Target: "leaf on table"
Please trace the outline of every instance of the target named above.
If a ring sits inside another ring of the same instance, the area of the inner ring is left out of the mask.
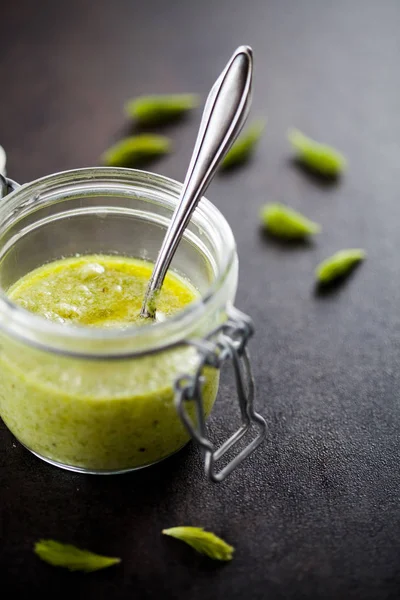
[[[70,544],[65,544],[52,540],[47,539],[42,539],[35,544],[34,551],[42,560],[54,566],[64,567],[72,571],[79,571],[90,572],[106,568],[121,562],[120,558],[102,556],[89,551],[80,549]]]
[[[310,235],[316,234],[321,231],[321,227],[316,223],[310,220],[298,212],[280,203],[272,203],[264,205],[261,209],[261,221],[265,229],[271,234],[277,237],[294,240],[304,238]]]
[[[320,263],[316,269],[316,278],[319,284],[327,284],[339,277],[347,275],[358,263],[366,258],[366,252],[362,249],[343,249],[334,254]]]
[[[159,125],[174,121],[181,117],[199,105],[199,96],[195,94],[173,94],[169,95],[159,95],[141,96],[125,102],[125,113],[131,118],[135,119],[136,122],[142,125]]]
[[[139,134],[139,135],[128,137],[121,140],[104,152],[101,158],[103,164],[108,166],[123,167],[132,167],[143,164],[145,162],[167,154],[171,151],[171,142],[168,137],[152,134]]]
[[[242,133],[227,153],[222,162],[220,168],[221,170],[226,169],[245,163],[254,152],[257,145],[261,137],[266,125],[266,121],[262,120],[259,120],[250,125],[244,133]]]
[[[188,544],[198,552],[207,556],[215,560],[228,561],[232,559],[234,548],[226,543],[226,542],[214,534],[206,531],[202,527],[181,526],[162,530],[162,534],[174,537]]]
[[[296,157],[299,162],[315,172],[330,177],[337,177],[346,169],[347,163],[346,159],[343,154],[332,147],[315,141],[305,135],[297,129],[291,129],[288,134],[288,139],[297,153]]]

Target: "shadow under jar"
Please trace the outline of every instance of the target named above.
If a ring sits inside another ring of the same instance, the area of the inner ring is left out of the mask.
[[[0,415],[17,439],[40,458],[62,468],[89,473],[115,473],[129,471],[153,464],[178,451],[192,436],[203,446],[211,479],[220,480],[211,463],[215,458],[212,446],[204,436],[204,418],[210,413],[217,394],[220,363],[245,346],[242,334],[238,335],[230,314],[237,287],[238,261],[232,231],[221,213],[204,198],[194,214],[175,255],[171,269],[191,282],[202,296],[168,320],[138,327],[102,329],[51,322],[16,305],[7,296],[7,292],[20,278],[46,263],[66,257],[97,254],[127,256],[154,262],[179,196],[181,184],[155,174],[127,169],[94,168],[75,170],[48,176],[20,187],[1,200],[0,209]],[[259,444],[265,432],[265,422],[245,400],[241,409],[243,424],[235,439],[228,440],[229,447],[246,432],[255,414],[261,431],[247,454]],[[251,380],[243,394],[251,394]],[[220,342],[221,332],[229,344]],[[239,325],[248,326],[246,319]]]

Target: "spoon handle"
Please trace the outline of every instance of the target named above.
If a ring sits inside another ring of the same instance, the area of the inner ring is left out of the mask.
[[[178,203],[165,236],[147,288],[141,313],[145,317],[155,317],[154,296],[161,287],[180,240],[194,210],[209,184],[220,163],[237,137],[247,117],[250,108],[251,98],[253,59],[251,47],[241,45],[234,53],[232,57],[212,88],[206,101],[195,146]]]

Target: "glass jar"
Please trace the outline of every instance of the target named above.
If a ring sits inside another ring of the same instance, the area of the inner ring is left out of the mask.
[[[69,256],[93,254],[115,254],[154,261],[179,197],[181,184],[161,176],[131,169],[94,168],[76,170],[50,175],[20,187],[11,180],[1,179],[3,200],[0,205],[0,415],[17,439],[39,458],[63,468],[84,473],[121,473],[154,464],[179,450],[193,437],[203,448],[207,472],[214,481],[221,480],[260,443],[265,435],[265,421],[253,410],[253,386],[246,346],[247,339],[252,333],[251,321],[233,308],[238,276],[238,261],[233,234],[224,217],[209,201],[203,198],[190,221],[170,268],[189,279],[202,296],[168,321],[123,329],[101,329],[51,322],[16,305],[7,296],[7,290],[20,278],[45,263]],[[205,422],[217,395],[220,366],[227,360],[233,360],[242,422],[238,431],[217,451],[206,437]],[[255,425],[259,428],[256,437],[218,473],[214,463]]]

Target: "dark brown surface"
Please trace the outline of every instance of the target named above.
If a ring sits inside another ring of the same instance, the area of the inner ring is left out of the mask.
[[[236,235],[241,263],[237,305],[254,317],[258,332],[252,346],[260,409],[268,420],[268,439],[262,448],[224,484],[213,486],[204,479],[197,450],[190,448],[161,466],[127,476],[100,478],[70,474],[44,464],[22,448],[3,425],[0,430],[0,594],[20,598],[60,596],[115,599],[178,598],[209,599],[398,598],[400,590],[400,409],[399,405],[400,311],[400,182],[399,1],[295,0],[107,1],[8,2],[1,12],[0,61],[1,92],[0,141],[8,151],[8,175],[22,182],[59,170],[95,164],[101,152],[127,129],[121,107],[127,97],[146,92],[199,92],[204,96],[235,47],[244,42],[254,47],[256,67],[253,115],[268,115],[270,124],[251,165],[214,181],[208,195],[226,214]],[[339,185],[327,187],[303,174],[290,163],[286,127],[297,126],[310,135],[335,145],[348,155],[351,169]],[[285,201],[321,223],[324,230],[313,245],[289,248],[264,239],[258,232],[258,207],[267,200]],[[50,537],[123,558],[122,566],[92,575],[73,574],[42,564],[32,553],[33,542],[41,537]],[[176,542],[160,537],[161,528],[185,523],[206,526],[226,537],[237,549],[234,561],[226,567],[212,564]],[[313,269],[320,259],[343,247],[364,246],[369,258],[346,284],[324,297],[313,294]],[[176,153],[154,167],[160,172],[182,180],[198,122],[199,112],[184,124],[167,130],[175,139]],[[210,426],[220,435],[233,423],[230,384],[224,386]]]

